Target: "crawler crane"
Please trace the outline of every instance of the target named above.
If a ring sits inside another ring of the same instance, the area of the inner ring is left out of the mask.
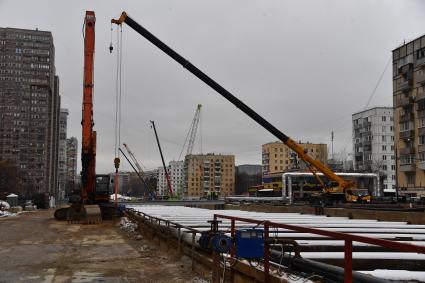
[[[179,63],[190,72],[216,91],[259,124],[276,137],[292,150],[307,164],[314,175],[319,178],[316,172],[320,172],[332,181],[338,185],[335,187],[325,187],[321,196],[323,202],[329,202],[344,201],[348,202],[357,201],[360,197],[355,195],[354,182],[345,180],[337,175],[329,168],[326,165],[310,156],[303,148],[292,139],[283,133],[248,106],[195,66],[143,27],[135,21],[124,12],[121,15],[118,19],[112,19],[110,23],[120,25],[125,23],[138,33]]]
[[[99,222],[102,220],[101,215],[108,217],[112,208],[107,205],[109,201],[109,175],[96,175],[95,171],[96,161],[96,132],[92,130],[94,125],[93,116],[93,90],[94,84],[93,79],[95,40],[95,22],[96,20],[94,11],[86,11],[84,26],[84,66],[83,89],[82,118],[82,144],[81,157],[82,165],[80,190],[74,193],[70,198],[71,207],[61,208],[55,211],[55,218],[59,220],[92,222]]]

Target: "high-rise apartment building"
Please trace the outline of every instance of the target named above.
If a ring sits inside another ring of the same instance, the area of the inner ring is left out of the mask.
[[[184,161],[170,161],[167,169],[174,194],[179,193],[177,192],[183,193],[184,185]],[[158,174],[157,191],[158,195],[163,196],[168,194],[169,190],[164,171],[163,167],[158,167]]]
[[[384,194],[389,195],[395,195],[395,155],[394,150],[393,111],[393,107],[375,107],[352,115],[353,133],[354,170],[371,173],[376,173],[380,176],[380,181]]]
[[[399,195],[421,196],[425,196],[425,94],[424,90],[425,80],[425,35],[424,35],[393,50],[393,95],[394,117],[394,130],[396,153],[397,178],[396,183],[399,189]]]
[[[203,154],[187,155],[184,162],[185,196],[190,197],[205,197],[210,191],[218,192],[219,196],[222,197],[234,195],[235,185],[235,160],[234,155],[224,155],[211,153],[209,154]]]
[[[30,193],[39,192],[47,192],[55,195],[57,187],[58,141],[60,99],[59,94],[59,80],[55,73],[55,52],[52,34],[46,31],[18,29],[12,28],[0,28],[0,159],[12,161],[18,169],[20,182],[26,192]]]
[[[273,143],[262,144],[262,172],[263,176],[266,176],[278,173],[282,173],[288,171],[300,170],[304,169],[302,163],[298,158],[297,154],[281,142],[271,142]],[[300,143],[298,144],[312,157],[321,161],[321,162],[326,164],[328,155],[327,148],[327,144]]]
[[[77,178],[77,173],[78,151],[78,141],[76,137],[72,137],[66,140],[66,192],[68,193],[74,189],[76,183],[78,183]]]
[[[59,135],[58,158],[58,186],[56,195],[58,200],[64,199],[65,195],[65,189],[67,181],[67,124],[67,120],[69,113],[67,109],[60,109],[59,122]]]

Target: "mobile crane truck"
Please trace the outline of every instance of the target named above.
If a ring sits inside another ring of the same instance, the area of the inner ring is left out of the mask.
[[[323,184],[319,177],[316,174],[317,171],[321,172],[329,179],[338,185],[334,187],[323,187],[323,191],[320,197],[325,203],[341,201],[351,202],[356,201],[370,199],[370,195],[364,196],[358,196],[354,194],[355,190],[354,186],[354,182],[345,180],[337,175],[323,163],[313,158],[298,144],[279,130],[244,103],[191,63],[135,21],[124,12],[121,15],[118,19],[112,19],[110,23],[120,25],[125,23],[138,33],[179,63],[190,72],[216,91],[259,124],[280,140],[291,149],[307,164],[314,175]]]

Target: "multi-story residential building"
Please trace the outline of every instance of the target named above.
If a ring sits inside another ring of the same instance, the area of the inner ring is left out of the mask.
[[[203,154],[187,155],[184,162],[185,196],[190,197],[203,197],[207,196],[208,192],[217,192],[222,197],[234,195],[235,187],[235,160],[234,155],[225,155],[209,153],[210,154]]]
[[[170,161],[167,169],[174,194],[183,193],[184,185],[184,161]],[[169,191],[168,185],[166,180],[166,176],[165,176],[163,167],[158,167],[158,171],[157,194],[161,196],[167,195]]]
[[[72,137],[66,140],[66,185],[70,187],[66,189],[67,193],[69,193],[75,186],[78,182],[77,177],[77,172],[78,150],[78,141],[76,137]]]
[[[287,171],[304,170],[305,168],[302,161],[298,160],[297,154],[281,142],[271,142],[273,143],[262,144],[262,172],[263,176],[273,175],[273,174],[286,172]],[[298,144],[312,157],[321,161],[321,162],[326,164],[328,155],[327,148],[326,144],[300,143]]]
[[[59,136],[58,159],[58,186],[56,195],[58,200],[62,200],[65,196],[65,189],[67,181],[67,147],[66,149],[67,143],[67,120],[69,113],[67,109],[60,109],[59,122]]]
[[[396,183],[399,189],[399,195],[421,196],[425,196],[425,93],[424,89],[425,81],[425,35],[400,46],[393,50],[393,95],[394,117],[394,130],[396,153],[397,178]]]
[[[376,107],[359,112],[352,115],[353,133],[354,170],[358,171],[376,173],[380,176],[380,181],[384,194],[389,195],[395,195],[395,157],[394,150],[393,107]]]
[[[12,161],[18,169],[20,181],[25,190],[29,194],[36,192],[46,192],[54,194],[57,188],[58,141],[60,99],[59,94],[59,80],[55,73],[55,51],[51,32],[45,31],[8,28],[0,28],[0,159]]]
[[[180,194],[184,192],[184,161],[170,161],[169,164],[168,168],[170,176],[172,186],[174,194]]]

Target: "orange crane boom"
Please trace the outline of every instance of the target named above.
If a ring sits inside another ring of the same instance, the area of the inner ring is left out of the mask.
[[[82,149],[81,158],[82,164],[81,179],[82,183],[81,192],[81,196],[83,203],[87,203],[92,197],[94,199],[96,175],[95,170],[96,160],[96,132],[92,130],[94,125],[93,116],[93,90],[94,84],[93,80],[94,66],[95,31],[95,13],[92,11],[86,11],[85,19],[84,23],[85,27],[84,38],[84,66],[83,91],[82,114]]]

